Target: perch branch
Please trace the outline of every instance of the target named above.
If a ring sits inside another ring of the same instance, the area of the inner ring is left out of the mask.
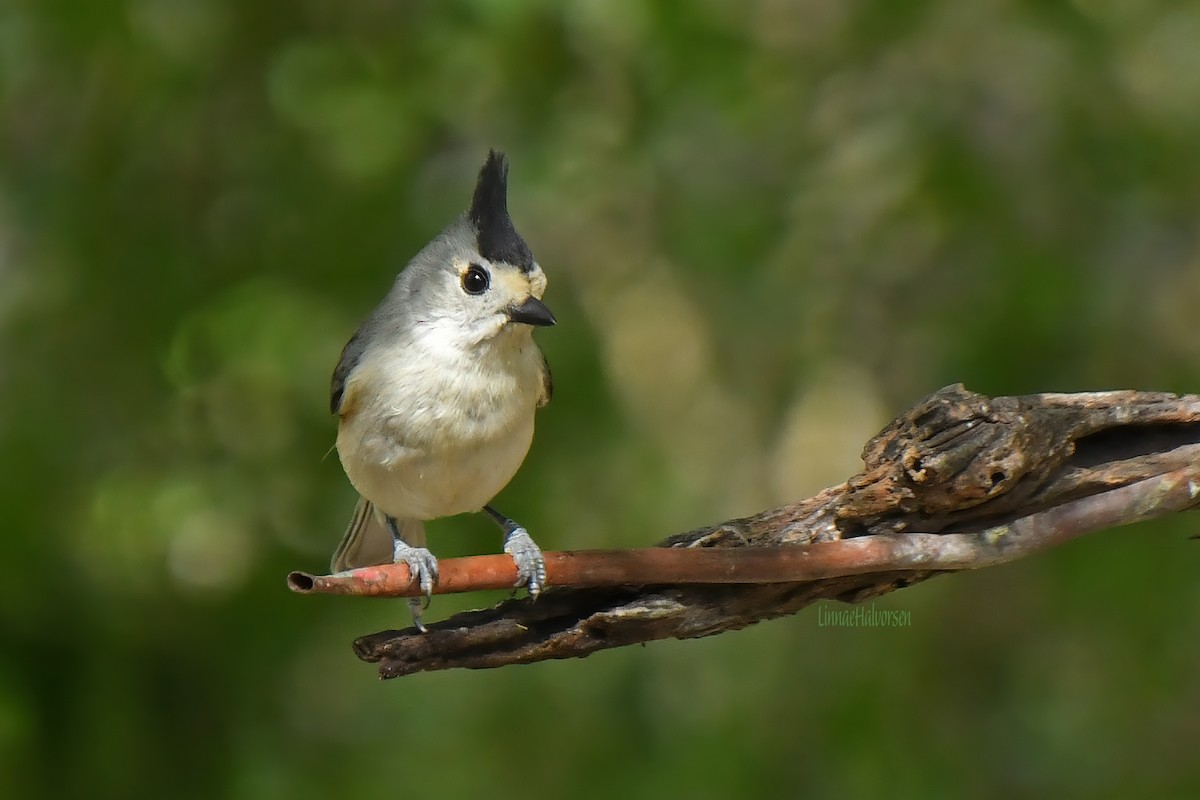
[[[799,503],[668,538],[655,549],[547,553],[549,591],[536,602],[512,599],[486,610],[461,613],[429,627],[429,632],[387,631],[359,638],[354,647],[360,658],[377,663],[382,677],[455,667],[479,668],[587,655],[595,650],[669,637],[688,638],[730,630],[794,612],[822,597],[858,602],[949,571],[990,566],[1021,558],[1087,533],[1196,507],[1200,502],[1200,397],[1133,392],[988,398],[952,385],[926,398],[888,426],[864,448],[865,470],[847,482]],[[292,572],[288,584],[297,592],[390,596],[411,594],[406,566],[388,564],[325,577]],[[441,561],[440,592],[511,587],[516,571],[505,555]]]
[[[747,548],[656,548],[554,552],[546,553],[547,587],[595,588],[600,587],[693,584],[757,584],[808,581],[894,570],[961,570],[993,566],[1025,557],[1089,533],[1142,521],[1195,507],[1200,496],[1200,464],[1022,517],[1010,523],[971,533],[941,533],[878,534],[832,542]],[[420,588],[412,582],[408,566],[402,563],[367,567],[324,577],[296,571],[288,576],[289,587],[297,593],[366,596],[390,598],[420,596]],[[508,555],[490,555],[441,560],[437,594],[512,588],[516,580],[515,564]]]

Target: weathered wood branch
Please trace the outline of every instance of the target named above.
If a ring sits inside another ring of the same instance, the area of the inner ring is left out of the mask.
[[[658,547],[676,549],[547,554],[550,590],[536,601],[512,599],[486,610],[466,612],[429,626],[429,632],[386,631],[359,638],[353,647],[360,658],[378,663],[381,677],[455,667],[481,668],[587,655],[596,650],[659,639],[701,637],[793,613],[820,598],[859,602],[949,571],[984,567],[1020,558],[1084,534],[1200,506],[1200,397],[1128,391],[988,398],[952,385],[926,398],[888,426],[864,448],[864,472],[805,501],[667,538]],[[394,596],[410,592],[404,566],[377,567],[338,576],[290,575],[293,590]],[[511,585],[514,574],[505,556],[442,561],[442,588],[457,591]]]

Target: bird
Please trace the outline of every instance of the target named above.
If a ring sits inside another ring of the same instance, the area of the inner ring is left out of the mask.
[[[556,325],[555,316],[542,301],[547,278],[508,214],[508,158],[493,148],[480,170],[469,206],[412,258],[397,276],[386,296],[359,326],[342,351],[331,380],[330,407],[338,422],[336,449],[348,479],[360,497],[330,566],[334,573],[374,564],[405,563],[428,604],[438,577],[438,560],[426,546],[425,521],[484,510],[503,530],[503,549],[516,562],[517,583],[535,599],[546,584],[543,553],[525,529],[489,504],[514,476],[531,448],[536,410],[548,403],[554,389],[548,363],[532,335],[535,328]],[[416,627],[423,631],[421,598],[408,599]]]

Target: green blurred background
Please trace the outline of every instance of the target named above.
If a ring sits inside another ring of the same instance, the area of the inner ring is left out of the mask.
[[[993,394],[1123,388],[1187,391],[1200,387],[1200,5],[1152,0],[849,2],[421,2],[296,0],[6,0],[0,7],[0,790],[4,798],[650,797],[935,796],[1200,796],[1200,599],[1198,518],[1183,517],[1093,537],[1024,564],[932,581],[878,602],[911,613],[911,628],[819,628],[815,611],[711,639],[601,653],[583,661],[415,676],[384,684],[348,650],[353,636],[406,622],[403,603],[291,596],[283,585],[289,569],[322,569],[350,514],[355,497],[329,448],[328,379],[341,346],[410,256],[467,204],[476,171],[492,145],[511,156],[511,211],[546,272],[559,326],[538,334],[555,370],[557,390],[523,469],[497,502],[549,549],[633,545],[808,495],[857,471],[859,447],[895,413],[946,382]],[[500,538],[487,519],[460,516],[431,526],[439,556],[497,551]],[[430,619],[497,598],[437,598]]]

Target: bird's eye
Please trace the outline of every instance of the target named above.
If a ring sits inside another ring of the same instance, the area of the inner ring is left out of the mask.
[[[490,282],[490,277],[488,273],[482,266],[472,263],[463,274],[461,281],[463,289],[469,294],[474,295],[479,295],[485,292],[489,288]]]

